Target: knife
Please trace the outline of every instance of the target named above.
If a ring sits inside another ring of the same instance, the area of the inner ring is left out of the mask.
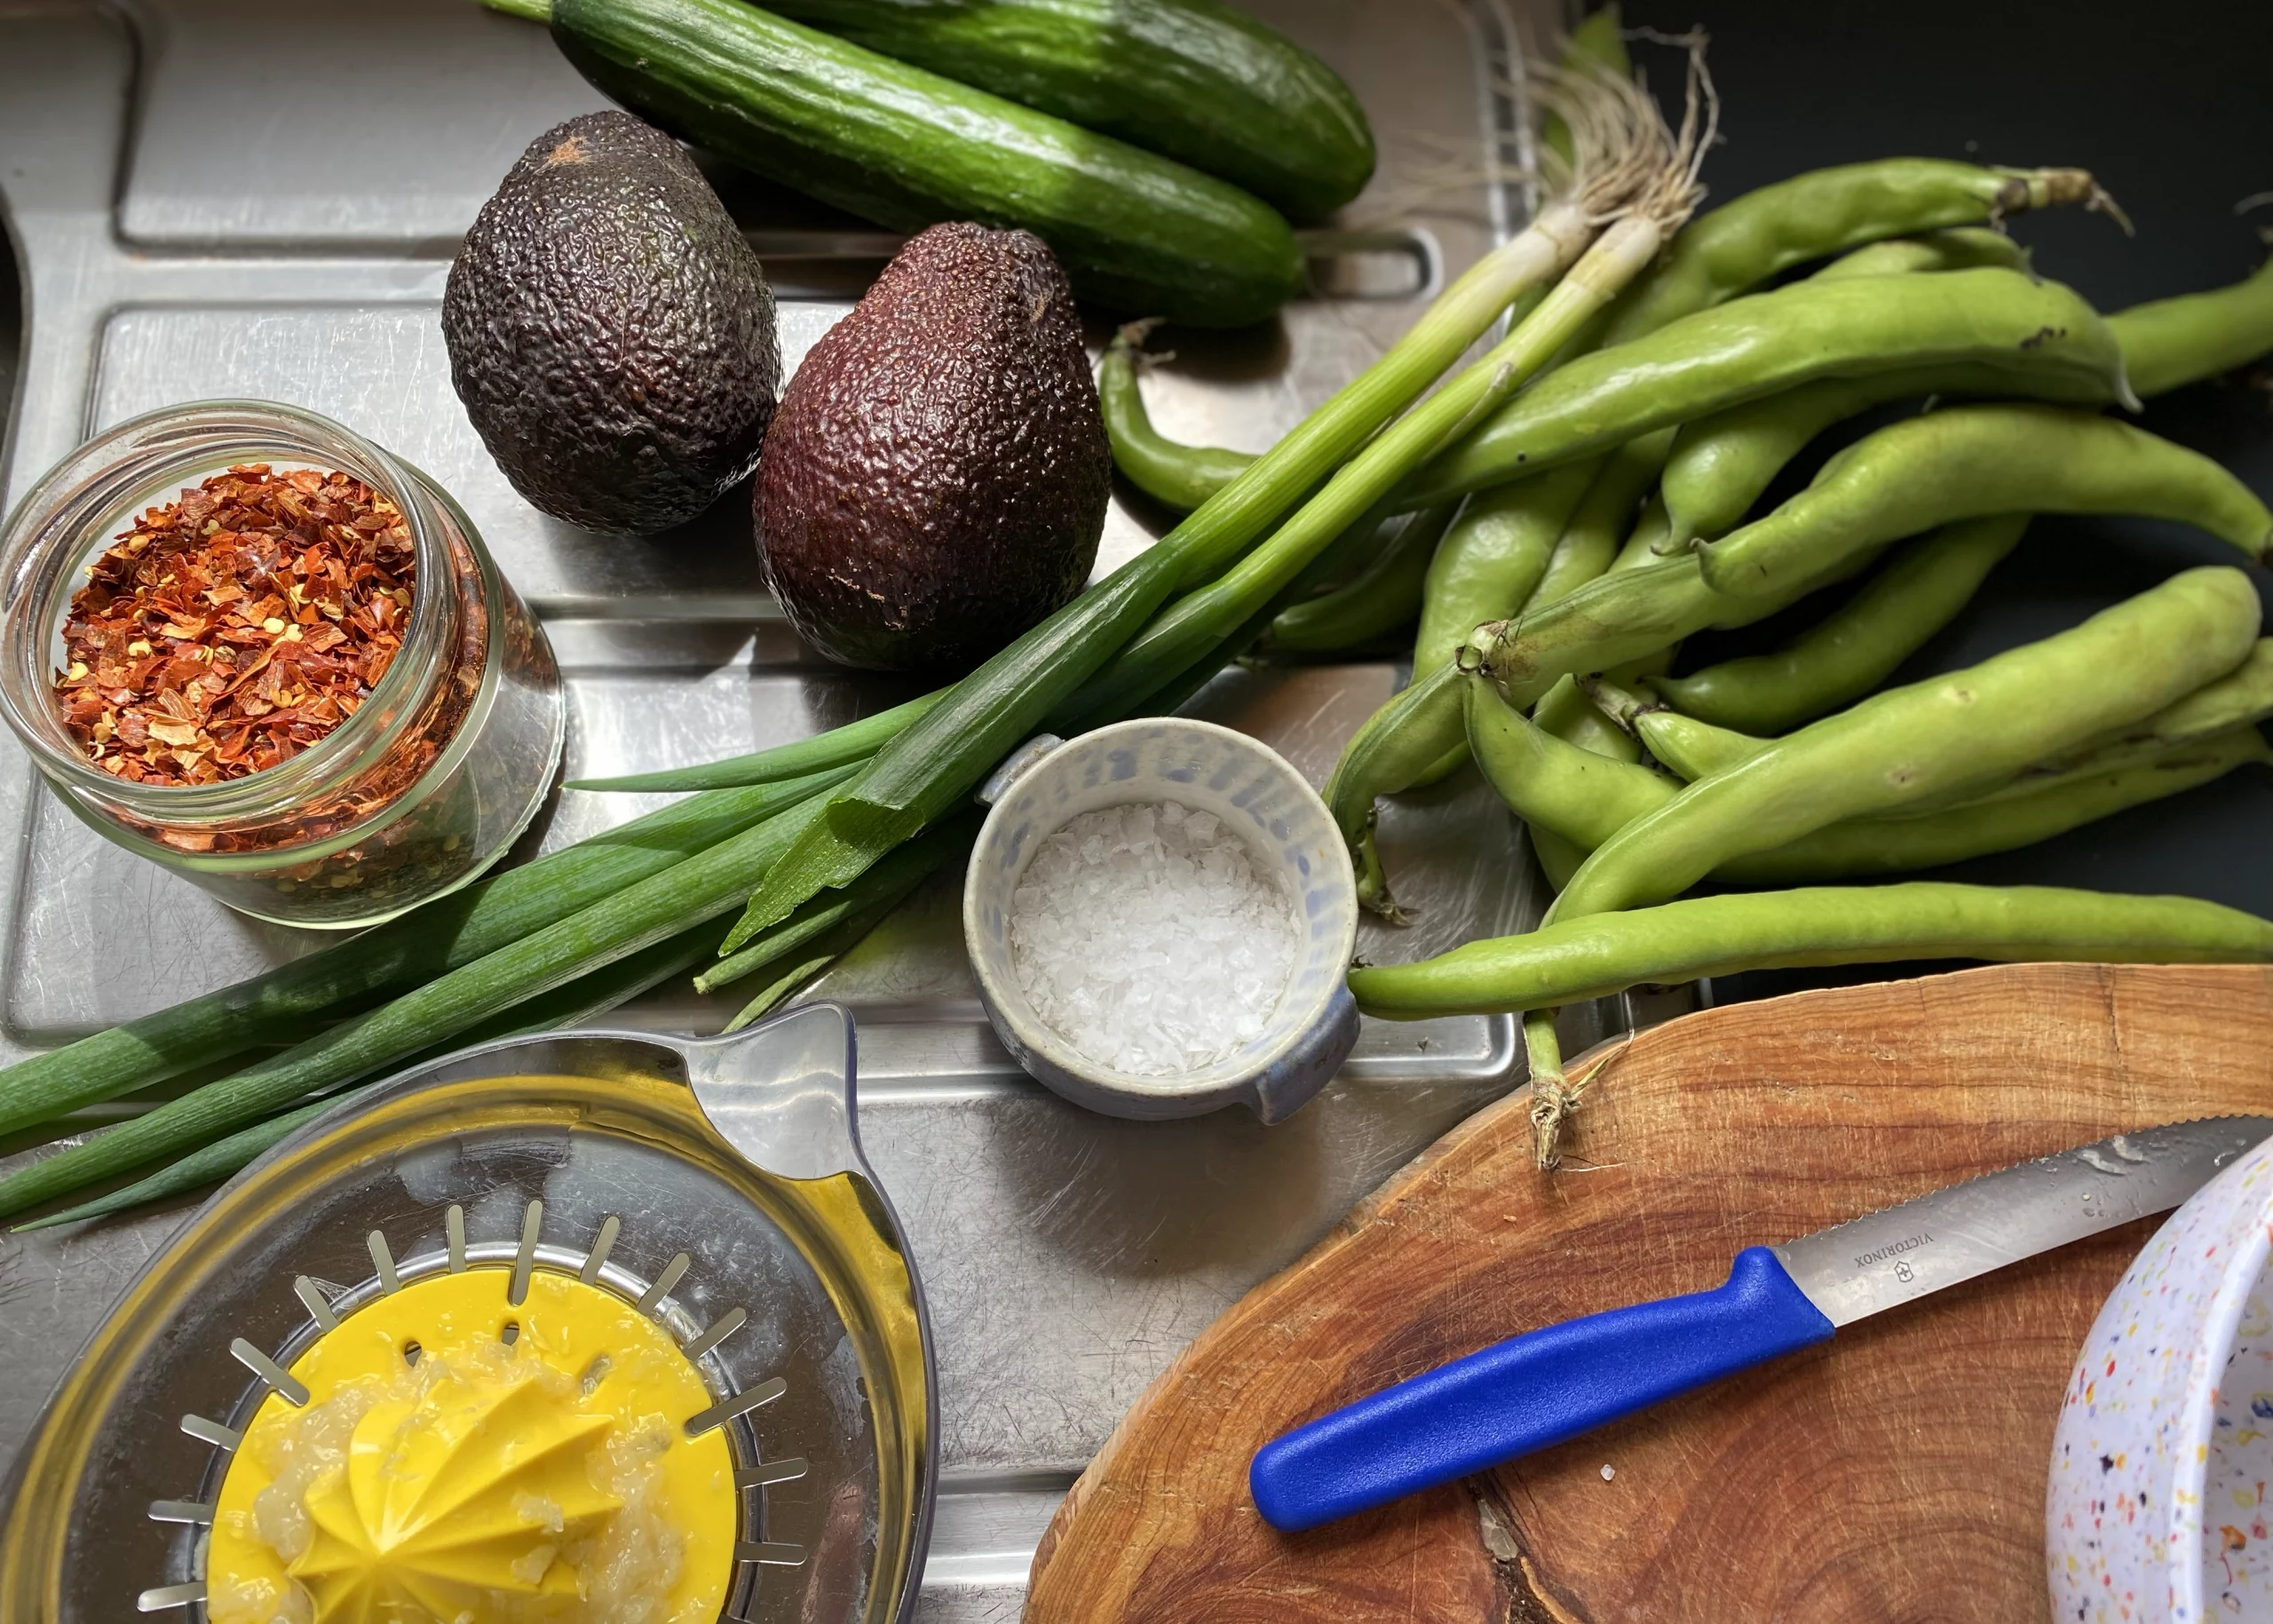
[[[1249,1487],[1262,1517],[1281,1531],[1304,1530],[1564,1441],[1654,1404],[1832,1337],[1837,1327],[2090,1235],[2174,1208],[2273,1131],[2273,1116],[2202,1119],[2119,1136],[1978,1176],[1778,1246],[1744,1248],[1722,1287],[1567,1320],[1501,1342],[1325,1415],[1265,1445],[1251,1463]]]

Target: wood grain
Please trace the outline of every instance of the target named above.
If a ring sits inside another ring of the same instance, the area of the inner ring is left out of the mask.
[[[1128,1415],[1062,1506],[1034,1562],[1028,1624],[1370,1624],[1374,1621],[1900,1620],[2045,1620],[2041,1520],[2047,1462],[2060,1392],[2092,1319],[2153,1222],[2052,1254],[1841,1332],[1835,1342],[1477,1478],[1302,1536],[1279,1535],[1254,1513],[1244,1475],[1255,1448],[1289,1427],[1443,1361],[1545,1322],[1719,1283],[1735,1249],[1786,1239],[2007,1163],[2128,1129],[2273,1105],[2273,968],[2019,965],[1822,992],[1696,1014],[1602,1053],[1560,1174],[1533,1172],[1522,1094],[1479,1113],[1395,1177],[1301,1261],[1251,1292],[1188,1349]]]

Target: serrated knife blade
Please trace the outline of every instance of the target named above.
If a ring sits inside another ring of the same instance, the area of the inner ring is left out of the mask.
[[[1305,1529],[1540,1449],[1737,1372],[1831,1338],[1836,1327],[2180,1204],[2273,1132],[2273,1115],[2199,1119],[2119,1135],[1961,1182],[1775,1247],[1748,1247],[1736,1256],[1727,1283],[1712,1290],[1607,1311],[1520,1335],[1319,1418],[1263,1446],[1250,1466],[1249,1486],[1264,1519],[1286,1531]]]

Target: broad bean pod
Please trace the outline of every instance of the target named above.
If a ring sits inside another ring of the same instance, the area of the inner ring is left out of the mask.
[[[1831,886],[1715,895],[1628,911],[1561,920],[1528,934],[1479,941],[1412,963],[1354,970],[1348,985],[1364,1013],[1395,1020],[1540,1010],[1614,994],[1637,985],[1671,983],[1749,970],[1933,959],[2175,963],[2255,963],[2273,959],[2273,922],[2193,898],[2121,895],[2067,889],[1909,882],[1881,886]]]
[[[1272,647],[1289,652],[1319,653],[1342,650],[1383,637],[1410,622],[1420,609],[1430,562],[1457,508],[1448,503],[1406,516],[1384,547],[1339,589],[1282,609],[1271,622],[1269,637]]]
[[[1632,735],[1651,757],[1683,783],[1692,782],[1748,759],[1767,747],[1769,740],[1695,719],[1668,707],[1652,693],[1632,692],[1605,678],[1589,678],[1580,685],[1606,718]]]
[[[1931,159],[1897,158],[1819,169],[1749,192],[1691,222],[1653,273],[1613,306],[1602,342],[1614,345],[1746,292],[1791,269],[1873,242],[1944,227],[1996,223],[2013,215],[2049,207],[2082,204],[2114,214],[2111,202],[2086,170],[2072,169],[2008,170]]]
[[[1777,596],[1773,606],[1716,592],[1706,583],[1693,557],[1682,555],[1617,570],[1518,620],[1477,627],[1463,660],[1487,671],[1518,706],[1532,703],[1562,676],[1610,670],[1648,658],[1702,630],[1747,625],[1867,566],[1867,560],[1849,558]]]
[[[1678,793],[1681,787],[1651,768],[1618,760],[1566,741],[1511,707],[1488,682],[1474,676],[1461,678],[1469,749],[1485,778],[1516,814],[1588,851],[1608,840],[1620,827],[1656,809]]]
[[[2273,350],[2273,258],[2248,278],[2225,288],[2132,306],[2106,319],[2120,346],[2134,388],[2144,399],[2230,370]]]
[[[1865,437],[1831,459],[1810,485],[1768,516],[1698,548],[1707,583],[1730,595],[1779,590],[1793,579],[1818,572],[1850,550],[1872,548],[1953,521],[2005,512],[2125,513],[2184,521],[2226,541],[2255,562],[2273,552],[2273,512],[2237,478],[2212,459],[2123,422],[2061,408],[2024,404],[1960,406],[1897,423]]]
[[[1136,487],[1177,513],[1190,513],[1256,461],[1253,455],[1222,448],[1189,446],[1159,434],[1148,415],[1138,384],[1136,358],[1153,322],[1143,321],[1122,327],[1107,346],[1099,366],[1097,383],[1101,409],[1115,467]]]
[[[2087,776],[2105,774],[2159,759],[2172,749],[2273,717],[2273,639],[2261,638],[2238,667],[2150,717],[2110,731],[2024,768],[2001,787],[1984,791],[1974,786],[1924,798],[1896,817],[1924,816],[1951,806],[2006,798]],[[1691,782],[1748,759],[1768,747],[1771,739],[1690,717],[1642,696],[1624,693],[1598,680],[1588,685],[1599,709],[1677,778]],[[1666,678],[1653,680],[1652,690],[1662,690]]]
[[[1818,435],[1841,422],[1890,402],[1940,397],[2021,397],[2067,404],[2103,405],[2104,396],[2068,392],[2069,375],[2053,371],[2035,377],[2024,371],[1964,365],[1900,369],[1861,376],[1822,379],[1762,400],[1750,401],[1683,425],[1665,471],[1664,488],[1670,532],[1659,544],[1661,552],[1680,550],[1698,539],[1715,539],[1738,526],[1785,467]]]
[[[1775,735],[1829,712],[1872,691],[1960,613],[1992,570],[2015,548],[2030,521],[2027,513],[2001,513],[1953,523],[1903,549],[1849,600],[1772,654],[1730,660],[1681,677],[1660,678],[1652,685],[1676,710],[1701,721],[1754,735]]]
[[[1592,470],[1574,463],[1543,477],[1479,493],[1469,499],[1429,562],[1414,655],[1415,671],[1430,670],[1450,660],[1476,624],[1515,614],[1528,599],[1546,571],[1559,538],[1591,481]]]
[[[1526,613],[1541,609],[1610,571],[1636,517],[1636,511],[1656,482],[1674,443],[1674,432],[1667,429],[1630,442],[1602,459],[1593,479],[1558,540],[1546,568],[1529,600],[1519,607]]]
[[[1807,281],[1723,304],[1619,346],[1577,357],[1537,380],[1421,473],[1407,490],[1409,506],[1525,477],[1596,454],[1631,439],[1823,378],[1960,364],[2027,376],[2014,386],[2043,390],[2058,386],[2094,400],[2130,402],[2118,345],[2103,321],[2071,289],[2008,270],[1988,267],[1936,275]]]
[[[2176,745],[2220,733],[2232,727],[2273,717],[2273,638],[2261,638],[2237,668],[2134,725],[2113,731],[2083,748],[2087,751],[2115,744],[2141,741]]]
[[[1694,782],[1672,803],[1629,825],[1593,853],[1556,901],[1555,918],[1635,907],[1674,897],[1732,859],[1781,845],[1836,821],[1896,812],[1935,796],[1998,784],[2041,759],[2156,711],[2239,666],[2253,650],[2261,613],[2254,584],[2238,569],[2209,567],[2189,570],[2067,630],[1961,670],[1884,693],[1777,741],[1749,759]]]
[[[1467,756],[1461,671],[1449,660],[1406,686],[1368,718],[1345,747],[1327,783],[1324,796],[1350,851],[1360,905],[1395,923],[1406,919],[1390,893],[1374,837],[1377,797],[1427,785],[1457,769]]]
[[[2028,772],[1993,791],[1929,811],[1836,822],[1774,849],[1723,861],[1711,874],[1716,883],[1787,885],[1913,871],[2025,847],[2134,806],[2182,793],[2253,762],[2273,762],[2273,754],[2254,725],[2239,725],[2201,740],[2108,746],[2058,772]],[[1681,786],[1663,774],[1628,766],[1613,783],[1598,770],[1591,781],[1597,798],[1589,805],[1574,802],[1569,763],[1543,750],[1527,759],[1520,738],[1498,740],[1499,754],[1489,759],[1478,747],[1477,761],[1509,804],[1556,837],[1560,847],[1549,873],[1560,891],[1587,856],[1628,822],[1672,800]],[[1517,783],[1512,773],[1525,765],[1540,775],[1536,783]],[[1764,747],[1764,741],[1741,740],[1751,754]],[[1470,699],[1473,744],[1477,701]]]
[[[1981,807],[2064,788],[2166,761],[2175,753],[2273,716],[2273,639],[2260,639],[2242,663],[2225,675],[2144,718],[2105,732],[2068,750],[2057,752],[2030,765],[1994,787],[1976,786],[1925,796],[1881,822],[1930,817],[1958,807]],[[1726,741],[1747,740],[1746,735],[1727,733]],[[1755,751],[1767,741],[1751,741]]]
[[[1975,792],[1928,796],[1895,816],[1902,818],[1927,817],[1952,807],[2010,800],[2164,761],[2178,751],[2273,717],[2273,639],[2261,639],[2237,668],[2145,718],[2104,733],[2068,750],[2055,753],[2027,767],[2000,785]]]
[[[1710,876],[1718,883],[1760,885],[1806,883],[1931,867],[2032,844],[2138,804],[2182,793],[2251,762],[2273,761],[2261,733],[2245,722],[2208,736],[2169,741],[2151,738],[2103,746],[2062,767],[2032,768],[1992,791],[1935,809],[1833,823],[1783,845],[1723,862]],[[1663,774],[1600,760],[1583,776],[1566,757],[1506,725],[1504,701],[1487,708],[1472,693],[1469,700],[1471,745],[1484,773],[1511,807],[1556,836],[1572,860],[1555,881],[1561,890],[1587,854],[1633,820],[1671,801],[1682,786]],[[1675,770],[1717,760],[1717,770],[1759,753],[1769,741],[1727,733],[1680,765],[1659,755],[1668,735],[1651,727],[1671,714],[1639,705],[1634,717],[1653,756]],[[1592,793],[1582,801],[1576,792],[1582,784]]]
[[[1459,660],[1488,673],[1518,708],[1531,706],[1566,675],[1618,667],[1658,654],[1697,630],[1750,623],[1865,565],[1854,559],[1777,599],[1727,598],[1704,586],[1693,557],[1681,557],[1604,576],[1521,621],[1481,626]],[[1430,782],[1456,768],[1467,755],[1460,669],[1450,661],[1414,680],[1367,720],[1344,748],[1324,796],[1352,852],[1361,904],[1391,920],[1400,919],[1371,836],[1375,799]]]
[[[1551,889],[1559,891],[1583,862],[1587,852],[1585,848],[1544,826],[1532,825],[1525,828],[1534,855]]]
[[[1548,735],[1629,767],[1640,761],[1639,747],[1628,734],[1608,724],[1572,678],[1565,678],[1542,697],[1533,710],[1532,721]],[[1532,850],[1551,886],[1558,891],[1583,861],[1588,849],[1540,825],[1526,826]]]
[[[1934,867],[2031,845],[2133,807],[2182,793],[2249,764],[2273,762],[2273,751],[2255,726],[2241,726],[2203,740],[2166,746],[2131,762],[2038,780],[2026,776],[1991,795],[1933,812],[1912,816],[1855,820],[1826,827],[1779,848],[1730,860],[1713,871],[1715,882],[1751,885],[1791,885]]]
[[[2029,269],[2030,253],[2002,231],[1984,226],[1958,226],[1870,243],[1847,253],[1814,273],[1817,279],[1908,273],[1929,273],[1993,265],[2016,270]]]

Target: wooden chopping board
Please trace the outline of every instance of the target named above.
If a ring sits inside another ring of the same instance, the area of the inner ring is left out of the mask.
[[[2273,968],[2024,965],[1807,994],[1697,1014],[1602,1050],[1558,1175],[1533,1172],[1523,1094],[1472,1117],[1390,1182],[1301,1260],[1246,1296],[1190,1347],[1133,1408],[1064,1503],[1034,1558],[1027,1624],[1369,1624],[1374,1620],[1715,1624],[2047,1620],[2041,1513],[2052,1430],[2070,1367],[2103,1298],[2158,1221],[2132,1225],[1842,1330],[1832,1343],[1479,1477],[1300,1536],[1277,1534],[1253,1510],[1245,1479],[1253,1451],[1277,1433],[1395,1381],[1542,1323],[1719,1283],[1739,1247],[1778,1241],[2012,1161],[2168,1120],[2273,1107]]]

